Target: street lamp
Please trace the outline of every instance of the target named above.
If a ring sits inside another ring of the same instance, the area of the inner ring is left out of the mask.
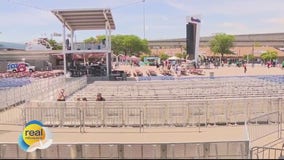
[[[143,36],[145,40],[145,1],[146,0],[142,0],[143,4],[143,34],[144,36]]]

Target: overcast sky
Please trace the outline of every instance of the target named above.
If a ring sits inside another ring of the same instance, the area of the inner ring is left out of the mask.
[[[244,34],[284,32],[284,16],[283,12],[284,0],[146,0],[143,4],[143,0],[0,0],[0,41],[13,42],[27,42],[39,37],[50,37],[53,32],[62,33],[62,26],[58,19],[49,10],[58,9],[98,8],[111,8],[116,26],[116,30],[111,34],[133,34],[143,38],[143,5],[145,5],[145,17],[146,39],[151,40],[177,38],[184,38],[186,33],[185,27],[186,25],[186,16],[195,15],[201,15],[201,36],[210,36],[215,33],[223,32],[229,34]],[[77,42],[89,37],[99,35],[105,33],[100,31],[77,31],[76,36]]]

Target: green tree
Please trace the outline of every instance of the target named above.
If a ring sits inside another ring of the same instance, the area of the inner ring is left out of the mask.
[[[53,51],[54,50],[62,50],[63,46],[62,48],[62,45],[59,45],[55,40],[51,39],[50,39],[48,40],[47,40],[50,45],[51,45]]]
[[[218,33],[220,34],[216,34],[210,42],[210,47],[211,51],[215,54],[221,54],[222,60],[224,56],[224,54],[234,54],[230,49],[232,46],[233,48],[233,42],[235,39],[236,38],[232,35],[228,35],[224,33]]]
[[[243,57],[243,59],[250,61],[254,59],[255,59],[255,58],[254,54],[245,54]]]
[[[143,40],[140,38],[134,35],[115,35],[111,36],[111,47],[115,55],[116,54],[123,53],[126,55],[132,56],[133,55],[138,56],[143,53],[149,54],[150,52],[150,51],[148,47],[148,42],[147,40]],[[98,42],[102,42],[103,39],[105,39],[105,36],[97,36],[97,38]]]
[[[188,56],[184,53],[176,53],[175,56],[181,59],[186,59],[186,56]]]
[[[90,37],[86,39],[85,38],[84,43],[93,43],[93,44],[97,42],[97,39],[93,37]]]
[[[164,53],[160,53],[159,58],[163,61],[168,59],[169,57],[169,55]]]
[[[263,60],[268,61],[274,60],[278,58],[278,53],[275,51],[269,51],[269,50],[265,52],[260,55],[260,56]]]

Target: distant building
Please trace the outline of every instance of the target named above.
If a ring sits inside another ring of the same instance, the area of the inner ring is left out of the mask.
[[[0,42],[0,51],[1,51],[5,50],[3,51],[19,50],[25,50],[25,44],[14,43],[8,42]]]
[[[236,53],[232,56],[236,58],[238,57],[242,58],[245,54],[253,54],[257,57],[260,57],[260,52],[266,51],[266,49],[277,51],[280,60],[284,59],[284,55],[282,51],[284,50],[284,33],[266,33],[264,34],[253,34],[239,35],[235,35],[234,48],[231,49]],[[173,56],[178,53],[186,53],[186,38],[180,38],[178,39],[153,40],[147,42],[153,55],[157,55],[163,53]],[[208,37],[201,37],[200,42],[200,48],[199,50],[200,54],[207,56],[214,56],[209,48],[210,40],[214,37],[212,36]]]

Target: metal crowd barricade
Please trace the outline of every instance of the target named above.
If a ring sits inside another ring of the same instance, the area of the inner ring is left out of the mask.
[[[124,126],[139,127],[142,125],[143,117],[142,113],[143,111],[139,108],[125,108],[124,111],[124,119],[123,117]]]
[[[123,116],[124,109],[119,107],[114,107],[116,108],[103,108],[103,113],[104,119],[103,117],[104,123],[105,126],[118,127],[122,127],[124,125],[124,121]]]
[[[250,159],[283,159],[284,154],[284,150],[282,145],[282,148],[265,147],[252,147],[250,150]]]
[[[22,151],[16,143],[0,143],[0,158],[3,159],[11,158],[16,159],[37,159],[41,158],[54,159],[79,159],[83,158],[110,159],[175,159],[179,158],[186,159],[212,159],[210,158],[219,159],[245,159],[249,158],[249,148],[247,139],[242,141],[231,141],[209,142],[198,142],[192,143],[188,142],[178,143],[166,143],[168,142],[160,143],[106,143],[102,144],[98,143],[55,143],[48,148],[42,150],[38,150],[34,152],[26,152]]]
[[[69,124],[65,123],[60,125],[78,126],[80,123],[81,125],[80,118],[86,126],[138,126],[138,115],[140,111],[142,116],[140,117],[142,125],[151,127],[152,126],[200,126],[215,125],[244,124],[247,119],[272,112],[279,112],[283,110],[282,99],[276,98],[267,98],[259,99],[251,98],[249,99],[239,98],[237,99],[198,100],[192,101],[193,100],[183,101],[175,101],[171,100],[167,101],[139,101],[139,103],[132,101],[112,102],[108,101],[100,102],[93,102],[85,101],[87,102],[69,101],[64,102],[50,101],[34,101],[28,102],[24,108],[28,110],[26,116],[30,117],[29,119],[38,118],[39,120],[43,119],[39,113],[44,112],[50,114],[54,114],[55,117],[59,117],[62,122],[67,119]],[[64,109],[61,111],[48,111],[49,108]],[[58,115],[58,112],[67,113],[63,115]],[[84,115],[79,114],[80,110]],[[43,109],[45,111],[35,111]]]
[[[283,81],[278,80],[282,77],[275,78],[280,82],[271,82],[265,79],[262,79],[261,76],[248,76],[244,77],[235,77],[217,78],[213,80],[206,78],[199,78],[193,79],[189,81],[175,81],[165,81],[161,84],[155,81],[149,82],[143,82],[127,84],[124,82],[96,82],[89,85],[84,91],[80,92],[75,95],[84,96],[90,96],[95,97],[94,93],[101,92],[107,99],[114,100],[115,97],[118,100],[123,100],[122,98],[133,100],[140,99],[140,100],[152,98],[153,100],[166,99],[172,99],[177,96],[183,99],[197,99],[195,98],[203,99],[214,98],[212,99],[231,98],[236,98],[240,97],[244,98],[253,97],[276,97],[280,95],[283,91],[281,90]],[[243,83],[244,80],[247,83]]]
[[[87,107],[83,109],[83,124],[86,126],[91,126],[98,127],[103,126],[104,122],[104,112],[102,107]]]
[[[69,96],[87,85],[87,79],[86,77],[76,78],[66,81],[64,76],[60,76],[58,77],[52,78],[48,78],[37,80],[33,80],[32,83],[19,87],[15,87],[7,89],[1,90],[0,91],[0,96],[1,94],[0,101],[0,109],[7,108],[8,106],[15,105],[19,103],[27,102],[31,100],[51,100],[56,99],[57,93],[60,89],[64,88],[67,90],[66,92]]]
[[[279,134],[276,137],[281,138],[282,136],[281,131],[282,133],[282,116],[280,112],[278,111],[275,112],[268,113],[260,116],[259,116],[249,119],[248,118],[247,124],[249,132],[250,140],[252,142],[253,142],[260,139],[275,133]]]

